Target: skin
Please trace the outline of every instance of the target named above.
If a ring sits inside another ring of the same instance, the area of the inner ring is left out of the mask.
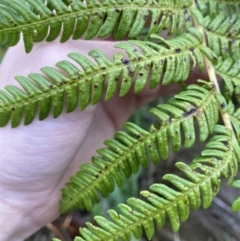
[[[21,125],[15,129],[11,128],[10,124],[0,129],[0,194],[0,240],[23,240],[43,226],[58,217],[59,201],[61,197],[61,189],[68,180],[70,176],[77,172],[80,164],[91,161],[91,156],[95,155],[95,150],[102,147],[105,139],[113,137],[114,132],[119,129],[136,109],[148,103],[161,95],[165,95],[177,90],[177,85],[171,85],[167,88],[156,87],[153,91],[146,87],[139,95],[132,92],[121,98],[116,95],[108,102],[102,101],[95,106],[89,106],[83,111],[76,110],[69,114],[64,110],[58,119],[54,119],[51,113],[44,121],[39,121],[37,116],[29,126]],[[42,73],[38,70],[44,66],[53,66],[59,61],[64,59],[69,60],[66,55],[71,52],[80,52],[85,55],[93,48],[102,50],[110,59],[114,52],[120,51],[113,48],[114,42],[100,41],[70,41],[61,45],[58,40],[53,42],[36,44],[30,54],[25,54],[23,44],[19,44],[8,51],[0,67],[0,89],[9,84],[18,85],[13,76],[20,75],[26,76],[30,73]]]

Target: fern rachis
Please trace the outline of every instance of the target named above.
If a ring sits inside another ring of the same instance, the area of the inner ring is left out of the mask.
[[[154,232],[154,220],[159,228],[163,227],[167,215],[169,218],[174,231],[178,231],[180,224],[180,219],[182,223],[187,220],[190,210],[190,206],[195,210],[199,209],[202,202],[203,208],[208,208],[211,204],[213,198],[218,192],[220,184],[219,178],[222,174],[227,176],[229,167],[234,166],[236,168],[230,168],[232,177],[237,173],[236,159],[238,158],[239,147],[235,140],[231,137],[231,133],[226,128],[225,130],[220,126],[216,126],[216,132],[220,133],[215,136],[213,141],[210,141],[207,145],[207,149],[203,152],[201,157],[197,158],[193,161],[192,168],[183,163],[176,163],[176,165],[187,177],[187,179],[181,178],[175,175],[169,174],[165,175],[163,179],[167,180],[173,184],[177,189],[172,189],[165,185],[161,184],[155,184],[150,187],[151,192],[142,190],[141,194],[149,201],[147,202],[134,198],[128,199],[128,205],[120,204],[119,208],[122,214],[118,214],[113,210],[109,210],[110,221],[96,215],[95,219],[100,227],[94,227],[91,223],[87,223],[87,228],[79,229],[85,239],[80,238],[75,240],[118,240],[118,238],[129,237],[125,240],[131,240],[130,232],[133,232],[135,238],[139,239],[142,235],[142,229],[139,225],[143,227],[149,240],[150,240]],[[204,174],[194,170],[199,168]],[[222,150],[223,146],[227,146],[226,150]],[[214,143],[214,150],[210,145]],[[114,238],[112,235],[114,232]]]
[[[191,1],[187,0],[166,3],[162,3],[157,1],[141,1],[143,0],[133,1],[129,0],[125,1],[120,0],[114,1],[105,1],[101,4],[98,0],[87,1],[86,6],[81,0],[67,1],[64,2],[60,1],[48,0],[47,5],[40,0],[28,0],[26,4],[21,0],[15,0],[11,1],[5,1],[6,5],[0,5],[0,12],[2,15],[0,34],[0,41],[10,46],[16,45],[19,40],[20,33],[23,33],[26,52],[30,52],[33,46],[33,41],[52,41],[59,36],[63,25],[63,30],[60,42],[66,42],[72,36],[73,39],[79,39],[86,31],[85,39],[91,39],[96,36],[101,38],[109,35],[113,32],[116,39],[122,39],[129,33],[130,38],[137,37],[141,32],[150,14],[152,14],[152,20],[149,33],[156,33],[167,27],[171,26],[171,33],[181,32],[185,26],[191,26]],[[18,5],[20,1],[23,7],[25,5],[25,9]],[[190,18],[186,23],[185,18]],[[17,19],[14,15],[19,15]],[[47,30],[50,26],[50,31]]]
[[[197,119],[200,130],[200,140],[204,141],[213,130],[214,126],[218,120],[217,102],[214,98],[214,92],[209,92],[203,88],[195,86],[189,86],[189,90],[173,99],[169,101],[169,106],[160,104],[159,108],[153,108],[150,112],[155,115],[163,123],[159,126],[152,126],[149,133],[136,126],[131,123],[125,123],[125,127],[129,134],[122,132],[116,132],[114,140],[108,140],[104,143],[110,148],[106,149],[101,149],[97,151],[101,156],[92,158],[93,164],[84,164],[81,171],[76,174],[76,177],[72,177],[67,185],[67,189],[63,190],[63,195],[66,196],[65,201],[61,203],[61,212],[70,211],[69,206],[73,208],[75,207],[91,209],[92,203],[98,201],[97,190],[104,196],[113,190],[114,185],[113,180],[121,187],[123,180],[120,170],[123,172],[126,178],[130,177],[131,173],[137,173],[140,165],[146,168],[148,165],[148,154],[153,162],[156,163],[160,160],[158,159],[167,160],[169,151],[168,142],[169,139],[173,150],[178,151],[183,141],[180,138],[180,125],[184,130],[184,139],[185,147],[189,148],[195,143],[195,133],[193,123],[193,118]],[[199,91],[196,96],[192,96],[191,90]],[[179,109],[178,113],[174,113],[176,107],[181,108],[182,105],[183,110]],[[78,186],[79,192],[70,192]],[[211,106],[211,111],[204,111],[210,107],[207,106]],[[196,97],[201,96],[202,100]],[[213,121],[209,121],[211,117]],[[187,109],[184,109],[187,105]]]
[[[5,86],[7,92],[0,90],[0,97],[2,104],[0,102],[0,115],[1,117],[0,126],[6,125],[12,113],[12,127],[18,126],[21,121],[22,112],[25,111],[25,124],[31,123],[35,116],[37,104],[40,110],[39,117],[40,121],[48,116],[52,103],[53,109],[53,115],[56,119],[61,113],[63,108],[63,96],[66,92],[67,100],[67,112],[73,111],[77,106],[79,101],[76,95],[80,94],[80,109],[85,109],[89,103],[94,104],[99,103],[104,91],[104,85],[107,85],[105,100],[110,100],[117,90],[118,82],[121,81],[120,96],[126,95],[130,89],[134,79],[134,74],[136,74],[134,92],[137,93],[141,91],[147,83],[148,78],[150,88],[156,87],[159,83],[164,72],[162,83],[164,86],[174,80],[174,82],[181,82],[187,79],[190,68],[190,58],[199,64],[199,68],[203,69],[203,59],[202,55],[206,54],[205,46],[201,46],[201,41],[193,30],[189,29],[190,34],[184,34],[175,39],[163,42],[169,45],[165,47],[154,43],[138,41],[131,41],[128,43],[120,43],[115,46],[124,49],[129,56],[129,60],[124,60],[123,55],[119,53],[114,55],[114,63],[110,62],[99,50],[90,51],[89,55],[92,56],[97,63],[96,65],[84,56],[78,53],[72,53],[68,56],[78,63],[84,71],[80,71],[79,68],[67,61],[62,61],[56,64],[56,66],[67,73],[67,77],[57,70],[49,67],[45,67],[41,69],[46,76],[52,80],[50,82],[45,76],[38,74],[29,74],[28,78],[21,76],[15,77],[26,93],[22,92],[14,86]],[[137,51],[136,47],[139,47],[143,52]],[[209,52],[207,57],[214,58]],[[173,69],[177,69],[175,75]]]

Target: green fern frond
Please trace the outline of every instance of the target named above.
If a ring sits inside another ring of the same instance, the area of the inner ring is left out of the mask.
[[[176,163],[177,168],[181,170],[186,177],[183,178],[173,174],[166,174],[163,179],[169,181],[174,188],[171,188],[163,184],[154,184],[150,187],[150,191],[142,191],[141,195],[147,199],[147,202],[137,198],[131,198],[127,200],[127,204],[119,204],[120,214],[113,210],[109,210],[108,213],[111,219],[110,220],[100,216],[94,218],[98,225],[98,227],[86,222],[86,228],[80,228],[81,237],[75,238],[75,241],[106,241],[104,240],[115,241],[122,240],[127,241],[131,241],[131,232],[138,240],[142,235],[142,229],[144,229],[149,240],[151,239],[154,233],[154,222],[156,222],[158,228],[162,228],[167,217],[169,218],[174,231],[178,230],[180,226],[180,222],[185,222],[189,215],[190,209],[197,210],[202,206],[207,209],[211,204],[214,197],[218,192],[220,187],[220,178],[231,175],[230,180],[237,174],[240,149],[237,143],[234,139],[230,130],[222,126],[215,126],[216,135],[207,143],[206,148],[201,154],[199,158],[194,159],[193,164],[189,166],[181,162]]]
[[[234,201],[232,205],[232,211],[235,212],[236,212],[240,210],[240,197],[239,197],[235,200]],[[231,185],[232,187],[240,189],[240,180],[235,180]]]
[[[108,59],[98,50],[93,50],[88,53],[96,61],[97,65],[84,56],[78,53],[70,53],[68,56],[80,65],[82,70],[71,63],[67,61],[62,61],[56,64],[60,71],[50,67],[45,67],[41,69],[45,76],[40,74],[33,73],[28,75],[28,77],[20,76],[15,77],[24,90],[23,91],[14,86],[5,86],[6,91],[0,90],[0,127],[5,126],[11,118],[12,127],[16,127],[20,124],[23,112],[25,113],[24,124],[26,125],[32,122],[36,114],[37,106],[39,110],[39,119],[42,120],[47,117],[52,105],[54,118],[57,118],[62,112],[64,104],[64,94],[67,98],[67,112],[73,111],[80,102],[80,109],[84,109],[90,103],[94,105],[101,100],[103,93],[106,87],[106,94],[105,99],[108,100],[116,93],[119,82],[121,83],[119,96],[123,96],[127,94],[134,83],[134,93],[141,92],[149,79],[149,88],[152,89],[159,85],[162,77],[162,85],[166,85],[172,82],[181,82],[187,80],[191,67],[191,58],[194,62],[194,66],[197,63],[200,69],[204,68],[203,54],[214,61],[214,55],[212,55],[212,51],[202,44],[202,36],[195,29],[188,29],[189,33],[185,33],[175,38],[165,41],[160,40],[160,43],[133,40],[128,42],[120,43],[114,47],[124,49],[129,57],[128,59],[124,59],[122,54],[115,54],[113,63]],[[136,76],[136,82],[132,82]],[[62,71],[66,72],[63,75]]]
[[[236,138],[240,144],[240,108],[237,108],[235,111],[235,107],[233,103],[231,102],[233,101],[229,101],[228,106],[227,105],[228,112],[230,119],[231,122],[234,129],[235,134]]]
[[[209,16],[205,17],[203,25],[204,29],[205,32],[207,36],[208,46],[213,50],[216,55],[225,59],[230,57],[234,59],[234,60],[238,60],[240,57],[239,49],[240,45],[240,39],[239,26],[240,22],[239,15],[235,14],[228,17],[223,14],[220,14],[215,17],[213,17]]]
[[[235,212],[239,211],[240,209],[240,197],[239,197],[233,202],[232,207],[232,211]]]
[[[70,178],[70,181],[62,191],[62,196],[60,212],[64,213],[78,209],[85,209],[90,210],[95,202],[99,201],[98,191],[104,197],[114,190],[115,182],[120,188],[124,180],[121,174],[124,174],[126,178],[130,177],[132,173],[137,173],[140,165],[144,167],[148,167],[149,157],[154,164],[161,160],[167,160],[169,153],[169,141],[173,150],[178,152],[183,142],[186,148],[190,148],[194,143],[196,138],[195,134],[194,119],[198,122],[200,136],[200,140],[204,141],[213,130],[218,120],[218,104],[215,98],[215,92],[206,88],[195,85],[189,85],[186,90],[180,93],[173,98],[169,100],[167,104],[161,104],[149,111],[159,119],[160,124],[151,126],[149,133],[131,122],[124,125],[127,132],[120,131],[116,132],[114,139],[110,139],[105,141],[106,148],[100,149],[97,151],[100,156],[92,158],[92,164],[84,164],[80,166],[80,171],[74,176]],[[184,141],[181,138],[181,127],[183,130]]]
[[[240,4],[239,0],[197,0],[198,7],[201,12],[203,15],[204,16],[208,15],[212,16],[216,16],[220,14],[223,14],[227,16],[231,16],[235,14],[240,14]]]
[[[224,95],[227,100],[231,100],[233,96],[234,97],[235,97],[238,102],[240,103],[240,79],[239,75],[240,67],[240,60],[234,61],[233,59],[229,58],[226,59],[217,63],[219,64],[215,66],[216,72],[219,76],[220,75],[223,81],[224,87]]]
[[[22,32],[25,45],[26,52],[30,52],[33,46],[33,42],[46,41],[52,41],[61,35],[60,43],[66,42],[69,38],[78,39],[82,36],[86,39],[91,39],[95,37],[103,38],[111,34],[118,40],[123,39],[127,34],[129,38],[135,38],[140,35],[148,19],[151,20],[149,31],[149,37],[153,32],[158,34],[161,30],[169,28],[169,34],[181,33],[185,27],[190,27],[192,24],[192,14],[201,22],[201,15],[196,9],[191,8],[192,0],[157,1],[153,0],[106,0],[102,1],[94,0],[86,0],[86,4],[81,0],[50,0],[46,1],[38,0],[5,0],[4,5],[0,5],[0,43],[4,43],[8,46],[13,46],[17,44]]]

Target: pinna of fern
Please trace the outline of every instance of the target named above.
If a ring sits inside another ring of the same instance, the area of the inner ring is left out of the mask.
[[[240,197],[239,197],[233,202],[232,207],[232,211],[235,212],[239,211],[240,209]],[[235,188],[239,189],[240,187],[240,180],[236,180],[230,185],[234,188]]]
[[[215,17],[220,14],[223,14],[227,16],[231,16],[237,14],[239,14],[240,6],[240,2],[237,0],[220,0],[222,1],[216,0],[197,0],[197,4],[198,8],[204,17],[208,15],[208,16]]]
[[[124,59],[121,53],[115,54],[113,63],[98,50],[92,50],[89,54],[95,61],[97,65],[87,58],[79,53],[70,53],[69,57],[79,64],[82,70],[71,63],[67,61],[62,61],[55,64],[60,70],[50,67],[45,67],[41,68],[44,75],[35,73],[29,74],[28,77],[20,76],[15,77],[24,90],[23,91],[15,86],[9,85],[5,87],[5,91],[0,90],[0,127],[5,126],[11,118],[11,127],[17,127],[21,122],[24,112],[24,125],[30,124],[39,109],[39,119],[42,120],[48,116],[52,106],[54,119],[62,113],[63,107],[64,95],[66,95],[67,103],[67,112],[73,111],[79,103],[81,111],[90,103],[94,105],[100,101],[106,86],[106,91],[105,100],[111,99],[118,89],[119,81],[121,84],[119,96],[123,96],[127,94],[134,83],[134,93],[140,92],[149,81],[149,88],[152,89],[160,84],[166,85],[172,82],[181,82],[187,80],[191,67],[191,60],[198,65],[199,69],[203,71],[204,65],[203,56],[206,56],[214,62],[216,58],[212,51],[202,44],[202,35],[195,29],[189,28],[188,33],[184,33],[174,38],[168,40],[164,40],[157,36],[153,36],[156,40],[156,42],[132,40],[128,42],[118,43],[115,47],[125,50],[129,59]]]
[[[219,59],[218,64],[215,66],[216,72],[222,79],[223,81],[223,85],[224,89],[223,93],[226,99],[231,101],[233,97],[239,104],[240,102],[240,86],[239,84],[240,80],[239,76],[240,66],[240,61],[238,60],[235,61],[231,58],[227,58],[225,59]]]
[[[227,113],[229,114],[230,120],[232,124],[235,135],[238,142],[240,143],[240,108],[235,108],[235,106],[231,100],[229,100],[227,108]]]
[[[4,0],[4,5],[0,3],[0,43],[10,46],[16,45],[20,38],[22,32],[26,52],[30,52],[33,46],[33,42],[37,42],[45,40],[49,42],[54,40],[61,34],[61,42],[66,42],[69,38],[78,39],[82,36],[87,40],[95,37],[103,38],[110,35],[119,40],[123,39],[126,35],[130,38],[135,38],[140,35],[148,19],[151,21],[148,35],[155,33],[159,33],[164,29],[169,28],[169,34],[182,33],[185,27],[192,27],[192,15],[200,21],[202,20],[201,15],[195,8],[191,7],[192,0],[157,1],[143,0],[106,0],[102,1],[94,0],[86,0],[85,3],[81,0],[49,0],[45,1],[39,0]]]
[[[236,13],[230,16],[226,16],[225,14],[219,14],[215,17],[207,16],[204,19],[203,23],[204,31],[207,37],[208,45],[214,52],[218,56],[224,59],[231,57],[233,60],[237,61],[240,57],[239,46],[240,48],[240,39],[239,26],[240,22],[239,15]]]
[[[180,222],[185,222],[189,216],[190,210],[197,210],[202,206],[207,209],[211,204],[214,197],[219,191],[221,180],[220,178],[229,178],[230,184],[238,171],[238,167],[240,160],[240,147],[232,135],[232,131],[221,125],[217,125],[214,130],[215,134],[208,142],[200,157],[194,159],[190,166],[181,162],[176,163],[176,167],[182,171],[185,176],[184,178],[173,174],[167,174],[162,178],[172,184],[172,188],[164,184],[154,184],[150,187],[150,191],[142,191],[141,195],[146,198],[146,201],[138,198],[131,198],[127,200],[127,204],[119,204],[120,214],[113,210],[108,211],[110,219],[99,216],[94,218],[98,225],[98,227],[86,222],[86,228],[80,228],[81,237],[76,237],[74,241],[100,241],[107,240],[116,241],[120,240],[127,241],[131,241],[131,232],[137,240],[142,236],[142,230],[144,229],[149,241],[154,233],[155,221],[159,229],[164,226],[166,218],[168,217],[175,232],[180,228]]]
[[[84,164],[79,167],[82,169],[73,176],[62,191],[62,199],[60,203],[60,212],[64,213],[79,209],[84,209],[91,210],[93,204],[99,201],[99,193],[105,197],[114,190],[115,182],[120,188],[124,180],[122,175],[128,178],[133,174],[137,173],[140,165],[146,168],[149,163],[149,157],[152,162],[156,164],[161,160],[167,160],[169,153],[169,142],[174,152],[178,152],[184,142],[185,148],[189,148],[194,144],[196,139],[194,121],[197,120],[200,136],[200,141],[205,141],[209,134],[213,132],[215,125],[218,120],[219,104],[215,97],[215,90],[206,85],[202,87],[195,85],[189,85],[186,91],[179,93],[165,104],[161,104],[149,111],[158,118],[159,124],[152,125],[149,133],[133,123],[126,123],[124,126],[127,132],[121,131],[116,132],[113,139],[109,139],[105,141],[106,148],[97,150],[98,156],[92,158],[92,164]],[[184,140],[181,136],[181,129],[183,129]]]
[[[220,76],[222,80],[223,90],[223,94],[227,102],[227,112],[236,136],[237,140],[240,141],[240,112],[239,108],[236,108],[233,102],[233,101],[239,103],[240,103],[240,84],[239,86],[240,77],[239,79],[240,64],[239,60],[236,60],[236,61],[231,58],[227,58],[225,59],[219,58],[218,63],[215,67],[216,73]]]
[[[227,111],[229,115],[231,123],[232,124],[236,139],[238,142],[239,144],[240,142],[240,108],[235,109],[235,106],[231,100],[229,100],[228,104]],[[232,204],[232,211],[235,212],[239,211],[240,209],[240,197],[239,197],[235,199]],[[231,183],[231,187],[236,188],[240,188],[240,180],[235,180]]]

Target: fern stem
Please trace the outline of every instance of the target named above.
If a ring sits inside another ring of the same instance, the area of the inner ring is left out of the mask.
[[[215,88],[218,93],[221,93],[217,78],[215,70],[210,60],[205,56],[203,56],[205,64],[209,78],[210,81],[214,84]],[[227,113],[223,113],[221,107],[219,107],[224,125],[228,128],[232,130],[233,136],[236,139],[232,126],[229,114]],[[199,31],[202,35],[203,39],[203,43],[206,47],[207,45],[207,43],[204,31],[204,28],[200,25],[198,23],[194,17],[193,16],[195,26]],[[196,0],[194,0],[192,8],[193,7],[197,8],[196,5]]]

